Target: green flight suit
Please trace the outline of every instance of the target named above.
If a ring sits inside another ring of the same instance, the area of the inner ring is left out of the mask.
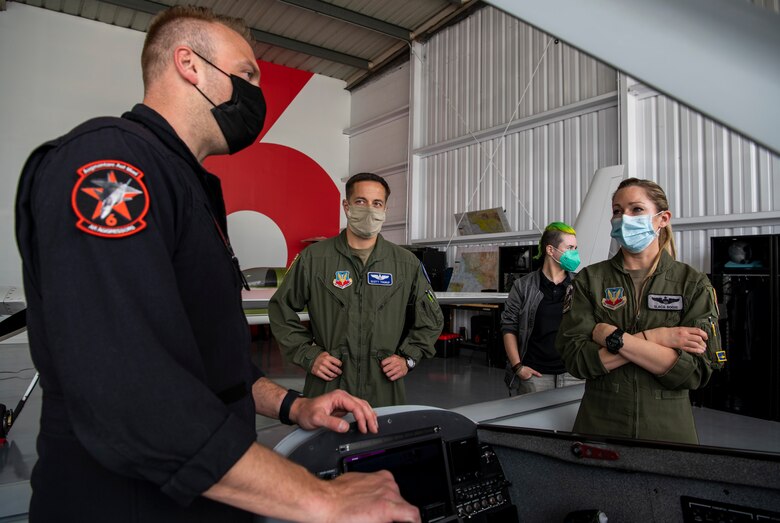
[[[340,235],[308,246],[292,264],[281,285],[268,304],[271,328],[286,359],[300,366],[308,372],[303,393],[310,398],[332,390],[341,389],[366,400],[374,407],[405,404],[404,379],[390,381],[381,370],[381,360],[395,354],[411,357],[418,362],[435,354],[434,344],[443,328],[443,315],[419,260],[411,252],[379,237],[365,267],[358,257],[351,255],[345,230]],[[323,350],[342,361],[341,375],[332,381],[325,381],[310,373],[314,360]],[[311,330],[302,325],[296,312],[308,308]]]
[[[638,303],[632,278],[624,269],[622,251],[609,260],[589,266],[580,272],[570,288],[564,304],[564,315],[556,341],[556,345],[570,374],[588,380],[573,430],[576,432],[688,443],[698,443],[688,391],[706,386],[714,369],[722,367],[726,355],[721,349],[715,292],[706,276],[687,265],[676,261],[665,250],[656,271],[645,284]],[[596,323],[610,323],[631,334],[659,327],[694,326],[708,332],[707,351],[699,356],[678,349],[678,360],[665,374],[657,376],[630,362],[609,372],[603,365],[598,355],[599,345],[592,340],[592,331]]]

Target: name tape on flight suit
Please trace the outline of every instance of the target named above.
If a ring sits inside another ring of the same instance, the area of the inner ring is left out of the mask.
[[[372,272],[367,272],[367,282],[369,285],[390,286],[393,284],[393,278],[392,274],[388,273]]]
[[[652,310],[683,310],[683,297],[680,295],[670,295],[648,294],[647,303],[648,308]]]

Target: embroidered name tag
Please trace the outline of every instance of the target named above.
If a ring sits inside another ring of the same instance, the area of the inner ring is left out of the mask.
[[[367,275],[369,285],[391,286],[393,283],[393,278],[392,274],[388,273],[372,272],[368,272]]]
[[[683,310],[683,297],[680,295],[669,295],[649,294],[647,300],[648,308],[652,310]]]

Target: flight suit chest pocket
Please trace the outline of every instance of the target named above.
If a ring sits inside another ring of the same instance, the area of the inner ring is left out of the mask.
[[[328,297],[330,301],[334,301],[339,307],[344,308],[346,307],[348,300],[348,293],[352,291],[348,287],[352,285],[352,282],[347,280],[340,280],[336,278],[332,281],[328,281],[322,276],[317,276],[318,285],[325,292],[317,294],[323,294]]]
[[[688,389],[677,390],[658,389],[654,391],[654,396],[656,400],[676,400],[683,399],[688,397]]]
[[[393,286],[388,288],[383,288],[377,287],[375,292],[376,300],[375,310],[381,311],[395,300],[402,300],[404,292],[400,292],[403,287],[403,280],[400,279],[395,282]]]

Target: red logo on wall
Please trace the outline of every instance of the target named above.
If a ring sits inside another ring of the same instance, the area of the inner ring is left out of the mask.
[[[287,246],[287,265],[305,246],[301,240],[317,236],[334,236],[339,230],[340,192],[327,172],[316,162],[301,151],[280,144],[256,143],[235,155],[210,158],[206,163],[206,167],[220,177],[228,214],[244,210],[256,211],[265,215],[275,222],[284,235]],[[261,71],[261,84],[267,104],[266,122],[258,141],[262,139],[308,82],[314,74],[265,62],[257,61]]]

